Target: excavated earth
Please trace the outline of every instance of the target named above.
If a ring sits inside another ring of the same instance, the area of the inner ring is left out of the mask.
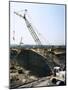
[[[19,53],[19,51],[14,49],[10,49],[10,67],[9,71],[10,71],[9,75],[10,81],[10,88],[16,88],[22,85],[24,85],[31,82],[37,81],[42,78],[45,77],[51,76],[52,75],[52,71],[50,66],[50,62],[52,67],[52,64],[54,68],[55,65],[60,66],[60,65],[63,66],[61,65],[65,66],[65,54],[61,55],[60,55],[55,56],[54,54],[52,58],[54,58],[53,60],[49,62],[49,66],[48,63],[48,59],[49,59],[52,57],[46,58],[48,57],[44,57],[37,53],[29,49],[21,49]]]

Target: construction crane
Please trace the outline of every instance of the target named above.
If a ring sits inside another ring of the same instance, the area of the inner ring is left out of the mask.
[[[32,26],[32,25],[28,20],[26,17],[26,14],[27,10],[25,8],[25,12],[24,15],[19,14],[18,12],[14,12],[14,15],[15,13],[18,17],[19,16],[24,19],[27,27],[34,40],[37,46],[38,45],[42,45],[41,41],[40,40],[33,27]],[[50,62],[48,62],[48,64],[52,72],[52,70],[53,69]],[[21,37],[20,45],[21,45],[22,39]]]
[[[22,36],[21,38],[20,43],[21,46],[23,44],[22,40]]]
[[[15,13],[18,17],[19,16],[24,19],[27,27],[34,40],[37,46],[38,45],[42,45],[42,44],[38,36],[34,30],[31,24],[26,17],[27,8],[26,10],[25,8],[25,11],[24,15],[19,14],[18,12],[14,12],[14,15]]]

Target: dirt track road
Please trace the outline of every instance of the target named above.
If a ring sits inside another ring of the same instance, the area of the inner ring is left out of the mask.
[[[17,88],[27,88],[36,87],[49,86],[50,82],[50,77],[47,78],[45,78],[38,80],[40,81],[35,81],[35,82],[24,85],[23,85]]]

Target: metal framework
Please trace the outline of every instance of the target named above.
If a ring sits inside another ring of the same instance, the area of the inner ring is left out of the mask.
[[[39,38],[33,28],[31,24],[27,19],[26,17],[26,13],[25,13],[24,12],[24,16],[18,13],[19,12],[15,12],[13,13],[19,16],[24,19],[27,27],[34,40],[37,46],[38,45],[42,45],[42,44]],[[26,12],[26,9],[25,11]]]

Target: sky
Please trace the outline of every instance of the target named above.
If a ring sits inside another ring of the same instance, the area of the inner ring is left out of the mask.
[[[14,14],[14,11],[18,12],[18,13],[23,15],[24,14],[24,10],[27,9],[27,18],[31,24],[35,32],[38,33],[38,37],[40,38],[42,44],[45,45],[65,45],[65,7],[64,5],[48,4],[44,4],[30,3],[26,3],[14,2],[10,2],[10,45],[13,44],[18,44],[19,46],[21,39],[22,36],[22,42],[25,44],[34,45],[36,44],[29,31],[23,18],[20,17]],[[15,41],[14,42],[13,37],[15,37]],[[13,33],[14,31],[15,33],[15,34]]]

